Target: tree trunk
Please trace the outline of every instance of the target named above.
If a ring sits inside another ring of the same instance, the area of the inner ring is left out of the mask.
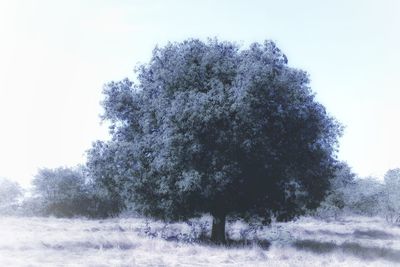
[[[212,242],[216,243],[217,244],[225,244],[226,242],[225,229],[226,219],[226,215],[222,213],[217,213],[219,214],[212,214],[213,216],[212,232],[211,237]]]

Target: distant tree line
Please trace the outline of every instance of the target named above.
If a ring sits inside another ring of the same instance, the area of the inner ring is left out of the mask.
[[[117,195],[112,196],[105,187],[94,182],[92,178],[89,178],[87,171],[83,166],[71,168],[42,169],[34,176],[32,192],[27,192],[17,183],[4,178],[0,178],[0,215],[50,216],[63,217],[76,217],[103,218],[117,216],[122,212],[126,212],[129,208],[121,197]],[[388,170],[384,176],[383,180],[371,177],[360,178],[353,173],[348,165],[340,162],[334,176],[330,179],[330,187],[325,198],[316,210],[309,210],[308,214],[328,219],[348,215],[381,216],[386,218],[389,222],[399,224],[400,220],[400,168]]]
[[[33,181],[34,191],[34,197],[40,204],[40,208],[39,212],[45,215],[52,215],[62,217],[84,216],[93,218],[100,217],[106,217],[113,216],[119,213],[123,206],[121,202],[118,198],[114,198],[105,190],[94,182],[88,174],[85,168],[81,166],[74,168],[40,169]]]
[[[331,181],[331,187],[326,197],[315,214],[326,218],[352,214],[368,216],[384,216],[391,222],[400,223],[400,168],[388,170],[384,176],[383,181],[373,177],[358,177],[353,173],[348,165],[343,163],[336,173],[334,177]]]
[[[33,187],[29,195],[22,198],[23,191],[19,185],[6,179],[0,180],[0,211],[4,214],[13,214],[37,216],[74,217],[104,218],[118,215],[124,207],[121,199],[112,196],[103,188],[95,183],[89,176],[84,167],[80,166],[74,168],[70,168],[40,169],[33,179],[32,183]]]

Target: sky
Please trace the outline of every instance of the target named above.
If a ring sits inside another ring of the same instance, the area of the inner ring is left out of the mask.
[[[103,85],[107,82],[136,77],[133,70],[138,64],[148,62],[155,45],[163,46],[169,41],[181,41],[188,38],[199,38],[216,37],[222,40],[233,41],[245,47],[254,42],[262,42],[267,39],[275,41],[279,48],[287,55],[290,66],[303,69],[310,74],[312,90],[316,93],[317,100],[326,106],[328,112],[346,127],[340,142],[338,158],[347,162],[359,176],[382,176],[388,169],[400,167],[400,126],[399,122],[400,102],[400,1],[394,0],[279,1],[237,0],[133,0],[129,1],[83,0],[0,0],[0,177],[6,177],[27,186],[39,168],[55,168],[61,166],[72,166],[85,162],[85,153],[96,139],[105,140],[109,137],[106,123],[101,124],[100,116]]]

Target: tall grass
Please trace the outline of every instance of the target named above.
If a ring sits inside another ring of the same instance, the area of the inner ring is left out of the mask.
[[[43,218],[29,218],[1,217],[0,222],[0,266],[391,266],[400,265],[400,228],[387,224],[383,218],[347,217],[341,220],[327,222],[307,217],[288,223],[274,223],[270,226],[256,231],[249,231],[249,226],[242,222],[230,223],[227,228],[230,239],[238,241],[229,247],[211,245],[201,241],[201,235],[208,235],[210,218],[206,217],[186,223],[165,224],[159,221],[152,221],[139,218],[125,218],[100,220]],[[268,246],[262,246],[260,239],[269,241]],[[246,242],[241,242],[247,230]]]

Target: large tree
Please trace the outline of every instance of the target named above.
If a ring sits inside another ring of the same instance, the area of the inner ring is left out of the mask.
[[[267,41],[262,44],[254,43],[247,49],[242,49],[231,42],[188,40],[179,43],[171,43],[161,48],[155,48],[151,60],[137,69],[137,83],[126,79],[105,85],[104,118],[111,122],[112,141],[106,142],[97,142],[89,153],[88,165],[95,177],[112,192],[121,194],[143,214],[168,220],[180,220],[206,213],[213,215],[212,238],[217,243],[225,243],[225,221],[227,216],[258,216],[268,219],[273,215],[280,220],[288,220],[301,213],[307,208],[315,208],[323,198],[335,169],[335,155],[340,126],[316,100],[309,86],[309,79],[306,72],[288,66],[286,57],[273,42]]]

